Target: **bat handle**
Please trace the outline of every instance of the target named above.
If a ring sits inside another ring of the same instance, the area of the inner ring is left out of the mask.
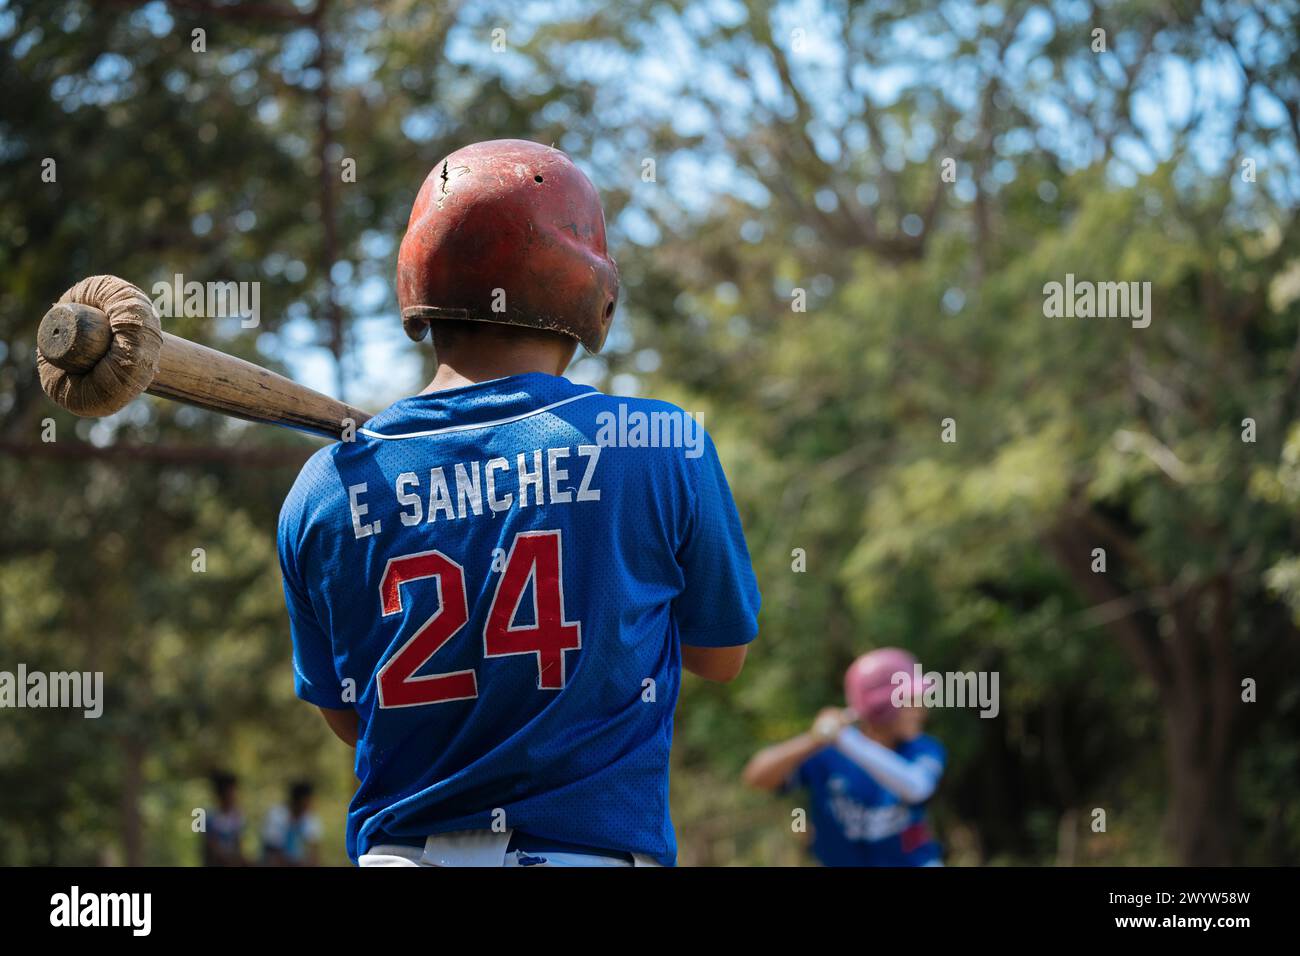
[[[102,311],[91,306],[74,303],[60,303],[49,309],[41,321],[37,335],[37,346],[42,356],[52,365],[59,369],[76,374],[86,374],[108,353],[112,339],[112,331],[107,315]]]

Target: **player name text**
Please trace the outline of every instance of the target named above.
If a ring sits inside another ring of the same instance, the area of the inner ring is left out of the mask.
[[[602,448],[596,444],[539,449],[518,453],[513,461],[503,457],[429,468],[428,473],[411,471],[399,473],[393,485],[401,524],[407,526],[462,519],[470,516],[495,515],[513,508],[600,501],[601,490],[593,485]],[[348,485],[348,497],[354,536],[358,539],[382,533],[382,519],[372,518],[369,483]]]

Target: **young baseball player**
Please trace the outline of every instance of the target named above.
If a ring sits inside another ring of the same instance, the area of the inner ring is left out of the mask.
[[[753,757],[743,773],[747,784],[766,790],[800,787],[811,793],[812,853],[825,866],[941,866],[941,850],[926,822],[925,805],[935,791],[943,772],[945,756],[941,743],[922,732],[926,712],[918,703],[925,688],[915,680],[915,657],[900,648],[881,648],[856,659],[845,675],[847,710],[828,708],[820,713],[811,731],[761,751]]]
[[[615,308],[619,276],[606,250],[604,217],[594,187],[561,151],[511,139],[466,146],[433,168],[417,197],[398,257],[398,295],[405,332],[417,342],[431,332],[438,370],[424,392],[392,404],[347,440],[320,450],[304,468],[281,510],[279,546],[293,639],[297,694],[320,708],[333,731],[356,749],[357,788],[347,820],[347,852],[362,865],[615,866],[675,863],[676,846],[668,805],[669,750],[682,667],[711,681],[735,678],[757,629],[759,597],[736,510],[714,446],[699,424],[666,402],[611,397],[561,377],[580,341],[592,353],[602,348]]]

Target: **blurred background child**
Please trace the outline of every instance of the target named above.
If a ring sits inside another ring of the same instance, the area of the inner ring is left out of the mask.
[[[268,813],[262,829],[263,866],[318,866],[321,829],[319,819],[311,809],[314,793],[313,784],[300,780],[290,785],[288,806],[274,806]]]
[[[243,854],[242,841],[245,828],[245,819],[239,806],[238,777],[229,771],[219,770],[212,773],[211,780],[216,800],[216,806],[206,812],[205,829],[203,835],[203,865],[208,866],[246,866],[247,862]]]
[[[936,739],[922,732],[927,714],[920,704],[924,684],[915,677],[916,657],[900,648],[880,648],[857,659],[847,671],[844,682],[848,709],[828,708],[821,711],[809,732],[759,751],[746,766],[743,780],[752,787],[771,791],[800,787],[811,793],[812,853],[824,866],[942,866],[941,848],[926,823],[926,805],[938,786],[945,765],[945,750]]]

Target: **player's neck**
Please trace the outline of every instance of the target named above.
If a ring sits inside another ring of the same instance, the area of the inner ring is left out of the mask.
[[[554,364],[545,365],[534,362],[506,363],[497,362],[481,365],[469,363],[456,365],[440,362],[433,378],[420,394],[425,394],[511,376],[535,372],[559,376],[564,370],[563,366],[558,367]]]
[[[884,746],[893,748],[897,742],[895,734],[890,730],[886,728],[868,725],[862,729],[865,735],[870,739]]]

